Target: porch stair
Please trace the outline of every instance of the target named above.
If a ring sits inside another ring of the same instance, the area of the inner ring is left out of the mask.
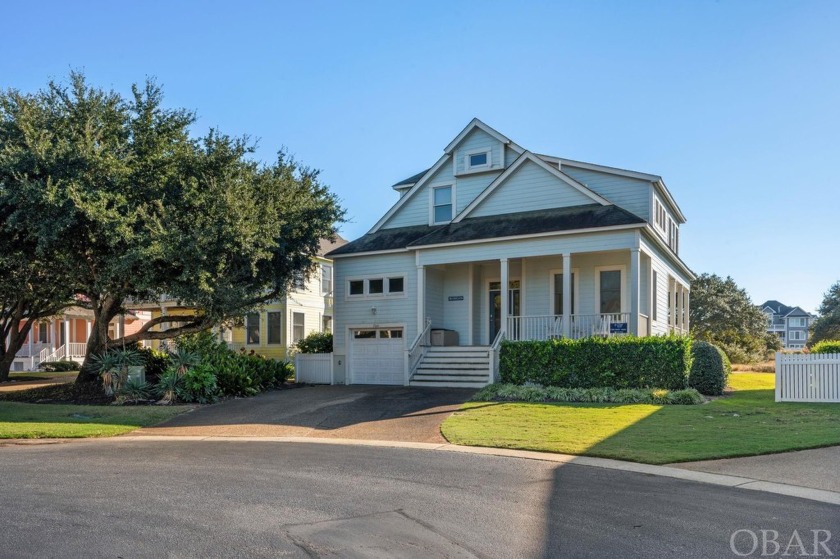
[[[491,355],[491,348],[484,346],[454,346],[452,347],[430,347],[423,356],[410,380],[409,386],[481,388],[487,385],[490,381]]]

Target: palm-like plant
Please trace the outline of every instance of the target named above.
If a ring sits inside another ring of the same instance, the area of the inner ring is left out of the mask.
[[[170,364],[174,367],[179,376],[183,376],[187,371],[201,362],[201,358],[199,354],[178,348],[174,351],[170,352],[169,357]]]
[[[92,356],[93,367],[94,371],[98,373],[102,380],[105,393],[110,396],[120,392],[128,377],[128,371],[129,367],[143,364],[143,358],[141,354],[135,350],[125,349],[110,350],[100,355]]]

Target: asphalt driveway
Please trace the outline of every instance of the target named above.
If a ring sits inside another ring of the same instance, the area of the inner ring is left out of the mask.
[[[446,442],[440,434],[440,423],[477,391],[473,389],[366,386],[316,386],[270,392],[251,398],[231,400],[179,416],[163,424],[135,431],[132,435],[246,436],[257,437],[295,436],[421,442]]]

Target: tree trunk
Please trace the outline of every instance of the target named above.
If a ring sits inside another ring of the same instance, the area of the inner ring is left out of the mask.
[[[119,304],[111,298],[106,298],[100,305],[98,301],[93,301],[92,309],[94,316],[90,337],[87,342],[85,358],[76,381],[79,384],[98,382],[98,375],[93,369],[92,357],[104,353],[108,348],[109,343],[108,332],[108,327],[112,319],[118,314]]]
[[[33,320],[30,319],[25,321],[23,327],[20,326],[20,319],[16,318],[11,320],[10,331],[8,337],[8,345],[2,343],[2,351],[0,351],[0,383],[8,380],[11,367],[17,353],[21,349],[25,342],[30,331]]]

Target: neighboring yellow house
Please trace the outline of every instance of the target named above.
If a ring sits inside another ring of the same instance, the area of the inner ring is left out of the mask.
[[[333,262],[322,255],[348,242],[339,236],[334,243],[322,239],[315,261],[316,265],[308,279],[298,278],[288,294],[274,303],[267,305],[259,312],[251,313],[245,317],[244,325],[224,334],[232,349],[242,349],[275,359],[286,359],[296,342],[314,332],[332,332],[333,322],[333,291],[334,285]]]
[[[308,280],[299,279],[285,297],[265,306],[258,312],[249,313],[244,319],[244,326],[229,330],[222,328],[218,330],[219,337],[233,349],[251,351],[269,358],[284,359],[290,355],[289,351],[298,340],[313,332],[332,331],[333,315],[333,261],[322,256],[326,253],[347,243],[343,238],[337,237],[334,243],[322,239],[315,261],[316,265]],[[152,319],[162,314],[175,315],[195,312],[192,308],[182,306],[172,299],[152,305],[148,304],[139,307],[151,311]],[[149,343],[154,349],[160,349],[161,343],[156,340]]]

